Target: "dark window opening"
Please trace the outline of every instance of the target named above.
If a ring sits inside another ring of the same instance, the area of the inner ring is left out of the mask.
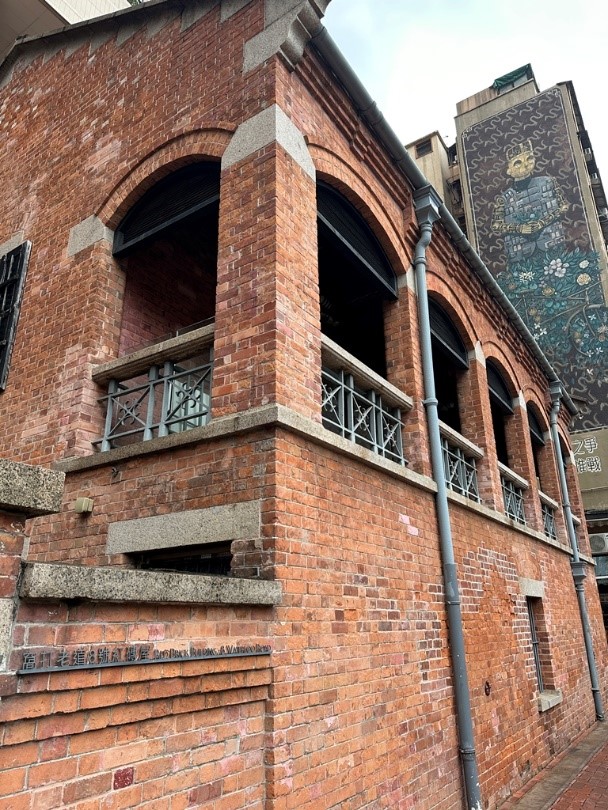
[[[11,357],[17,326],[31,246],[31,242],[26,242],[0,257],[0,391],[6,388]]]
[[[513,414],[512,399],[503,377],[494,365],[487,363],[487,371],[492,421],[496,450],[498,461],[509,467],[509,458],[507,438],[507,419]]]
[[[458,178],[449,184],[448,183],[452,199],[452,202],[456,205],[461,205],[463,201],[461,182]]]
[[[397,286],[395,274],[376,237],[353,206],[334,190],[320,182],[317,189],[318,215],[318,253],[322,332],[381,376],[386,376],[384,321],[384,303],[397,298]]]
[[[432,142],[429,138],[416,144],[416,157],[418,158],[424,156],[433,152]]]
[[[187,546],[182,548],[158,550],[130,555],[134,562],[135,567],[146,570],[167,571],[176,571],[196,574],[219,575],[229,575],[232,561],[231,542],[222,542],[198,546]]]
[[[542,661],[541,641],[539,635],[537,624],[537,615],[541,608],[539,599],[527,597],[526,602],[528,613],[534,662],[538,689],[541,693],[544,689],[544,683]]]
[[[458,395],[459,378],[468,368],[468,356],[463,342],[445,311],[435,302],[431,300],[429,304],[429,310],[433,361],[436,395],[438,402],[438,415],[439,419],[457,432],[461,432],[461,422]]]
[[[533,458],[535,474],[538,486],[542,491],[541,478],[541,470],[540,457],[545,444],[543,432],[540,422],[533,410],[528,405],[528,420]]]
[[[166,177],[151,188],[123,219],[115,234],[114,253],[125,270],[126,278],[119,354],[127,354],[146,345],[157,342],[172,334],[182,333],[197,324],[213,319],[215,312],[219,211],[219,164],[205,163],[193,164]]]

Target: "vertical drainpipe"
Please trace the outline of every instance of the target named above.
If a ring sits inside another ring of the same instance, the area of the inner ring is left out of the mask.
[[[448,625],[448,635],[451,654],[459,745],[467,810],[481,810],[482,804],[474,739],[470,697],[465,654],[460,595],[454,554],[440,434],[431,345],[431,337],[426,275],[426,250],[431,241],[433,225],[440,218],[439,209],[441,201],[432,186],[425,186],[414,193],[415,208],[421,234],[415,249],[414,263],[425,397],[424,402],[427,420],[433,476],[438,489],[435,498],[438,523]]]
[[[583,584],[586,577],[586,564],[580,558],[577,538],[573,520],[564,464],[557,426],[557,422],[562,392],[559,382],[552,382],[550,388],[552,406],[550,418],[550,425],[555,457],[559,474],[563,511],[572,552],[571,567],[578,601],[590,678],[597,720],[604,721],[604,713],[600,691],[590,626]]]

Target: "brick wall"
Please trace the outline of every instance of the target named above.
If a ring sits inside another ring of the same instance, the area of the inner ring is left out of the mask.
[[[260,500],[260,533],[234,544],[236,569],[259,567],[261,577],[280,581],[284,599],[277,608],[83,604],[21,602],[16,618],[11,676],[2,699],[4,792],[0,807],[263,807],[278,810],[416,806],[423,810],[456,810],[463,803],[434,492],[430,474],[415,296],[406,279],[417,235],[409,187],[357,114],[347,96],[310,49],[293,72],[278,57],[242,74],[243,41],[263,30],[263,3],[250,3],[221,23],[219,5],[195,19],[172,2],[135,11],[147,22],[132,31],[118,21],[101,22],[92,40],[88,27],[57,52],[18,60],[12,77],[0,90],[0,103],[19,112],[0,150],[2,242],[21,230],[34,246],[4,407],[0,454],[69,470],[61,512],[29,522],[28,561],[129,568],[132,559],[106,551],[107,528],[114,522]],[[548,417],[547,381],[512,326],[437,224],[429,256],[428,288],[453,317],[472,359],[460,386],[464,435],[484,451],[478,468],[483,505],[450,499],[457,562],[462,582],[463,616],[478,755],[485,802],[493,809],[594,721],[564,524],[558,520],[558,543],[548,544],[542,534],[525,413],[517,408],[508,435],[515,471],[529,479],[527,531],[504,518],[483,357],[499,362],[512,387]],[[276,102],[301,132],[318,176],[342,192],[374,231],[400,280],[399,300],[384,304],[387,380],[414,400],[403,427],[408,470],[379,461],[358,446],[347,449],[321,426],[321,349],[314,181],[283,145],[272,141],[222,169],[215,302],[209,279],[174,243],[116,262],[106,239],[68,256],[69,230],[92,215],[112,229],[155,181],[192,160],[221,158],[239,126]],[[175,328],[215,315],[212,420],[206,435],[105,456],[86,466],[104,424],[93,368]],[[31,652],[147,642],[160,648],[194,641],[257,640],[272,643],[272,658],[154,664],[42,674],[13,673]],[[546,714],[539,712],[521,577],[545,583],[543,604],[554,682],[565,698]],[[16,596],[21,548],[9,531],[0,567],[7,597]],[[608,661],[597,592],[586,582],[599,670],[605,676]],[[542,461],[543,486],[550,497],[559,497],[550,448]],[[72,505],[78,496],[93,498],[93,513],[78,515]],[[269,412],[276,405],[289,410],[290,430]]]

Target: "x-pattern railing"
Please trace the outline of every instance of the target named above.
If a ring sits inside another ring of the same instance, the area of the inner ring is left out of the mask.
[[[557,540],[557,533],[555,517],[555,508],[551,505],[541,500],[541,507],[543,523],[543,529],[546,536],[554,540]]]
[[[187,360],[179,365],[167,360],[163,366],[151,365],[144,380],[142,376],[126,381],[111,380],[108,387],[108,395],[102,398],[107,407],[104,435],[101,440],[101,451],[107,451],[118,444],[139,439],[144,441],[201,426],[208,422],[210,415],[210,405],[212,362],[206,362],[192,368],[186,368]]]
[[[520,524],[525,525],[526,521],[524,506],[524,496],[525,488],[521,486],[504,474],[501,474],[501,481],[505,514]]]
[[[446,436],[441,436],[445,478],[447,487],[451,490],[477,502],[480,501],[475,457],[469,454],[461,447],[449,440]]]
[[[405,463],[402,444],[402,422],[400,409],[387,407],[381,396],[374,389],[365,390],[357,386],[353,375],[342,370],[322,369],[322,417],[325,427],[357,444],[363,446],[384,457],[401,464]]]

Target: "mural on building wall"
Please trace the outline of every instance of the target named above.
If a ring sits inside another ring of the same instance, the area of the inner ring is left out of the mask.
[[[594,251],[584,209],[579,181],[569,140],[562,97],[559,89],[554,88],[473,126],[463,134],[463,161],[469,184],[475,233],[481,256],[526,323],[550,361],[555,367],[581,411],[576,427],[589,429],[608,423],[608,311],[601,284],[598,256]]]

